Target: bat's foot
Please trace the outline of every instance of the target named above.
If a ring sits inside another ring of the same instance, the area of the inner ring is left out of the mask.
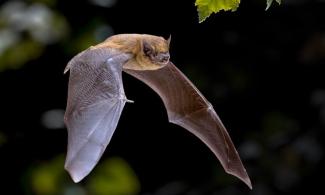
[[[131,100],[125,98],[124,100],[129,103],[135,103],[133,102],[135,101]]]
[[[134,101],[132,100],[130,100],[125,97],[119,99],[129,103],[134,103]]]
[[[127,99],[127,98],[124,93],[121,93],[117,98],[120,100],[130,103],[134,103],[134,101],[132,100]]]

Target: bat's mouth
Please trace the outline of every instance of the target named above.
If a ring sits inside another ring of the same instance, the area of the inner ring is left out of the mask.
[[[162,65],[166,65],[169,61],[170,57],[169,53],[161,53],[159,54],[152,59],[153,61],[157,63]]]

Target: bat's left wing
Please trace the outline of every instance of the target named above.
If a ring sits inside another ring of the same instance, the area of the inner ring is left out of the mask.
[[[68,101],[65,116],[65,121],[68,131],[68,150],[65,163],[65,168],[70,174],[74,181],[78,182],[86,176],[92,170],[99,160],[102,155],[112,136],[116,127],[126,100],[123,88],[122,79],[122,65],[129,59],[128,55],[120,53],[110,49],[99,48],[95,49],[91,48],[79,54],[70,61],[65,71],[70,70],[70,74],[68,94]]]
[[[252,189],[251,182],[235,148],[227,131],[212,106],[188,79],[185,75],[170,62],[164,67],[157,70],[149,70],[143,71],[127,69],[124,69],[124,71],[142,81],[156,91],[162,99],[167,110],[169,121],[183,127],[188,130],[199,138],[209,147],[219,160],[226,172],[237,177],[247,184]]]

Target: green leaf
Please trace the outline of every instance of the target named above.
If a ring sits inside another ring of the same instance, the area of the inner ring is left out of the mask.
[[[197,8],[199,17],[199,21],[200,23],[202,22],[213,13],[216,13],[220,11],[221,10],[227,11],[231,10],[232,11],[236,11],[240,3],[240,0],[196,0],[195,5]],[[280,0],[276,0],[278,1]]]
[[[267,5],[266,10],[268,10],[272,4],[273,0],[267,0]],[[281,0],[274,0],[280,5],[281,4]]]

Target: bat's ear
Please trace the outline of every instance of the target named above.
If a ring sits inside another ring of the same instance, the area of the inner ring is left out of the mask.
[[[169,37],[167,40],[168,47],[170,47],[171,37],[171,33]]]

